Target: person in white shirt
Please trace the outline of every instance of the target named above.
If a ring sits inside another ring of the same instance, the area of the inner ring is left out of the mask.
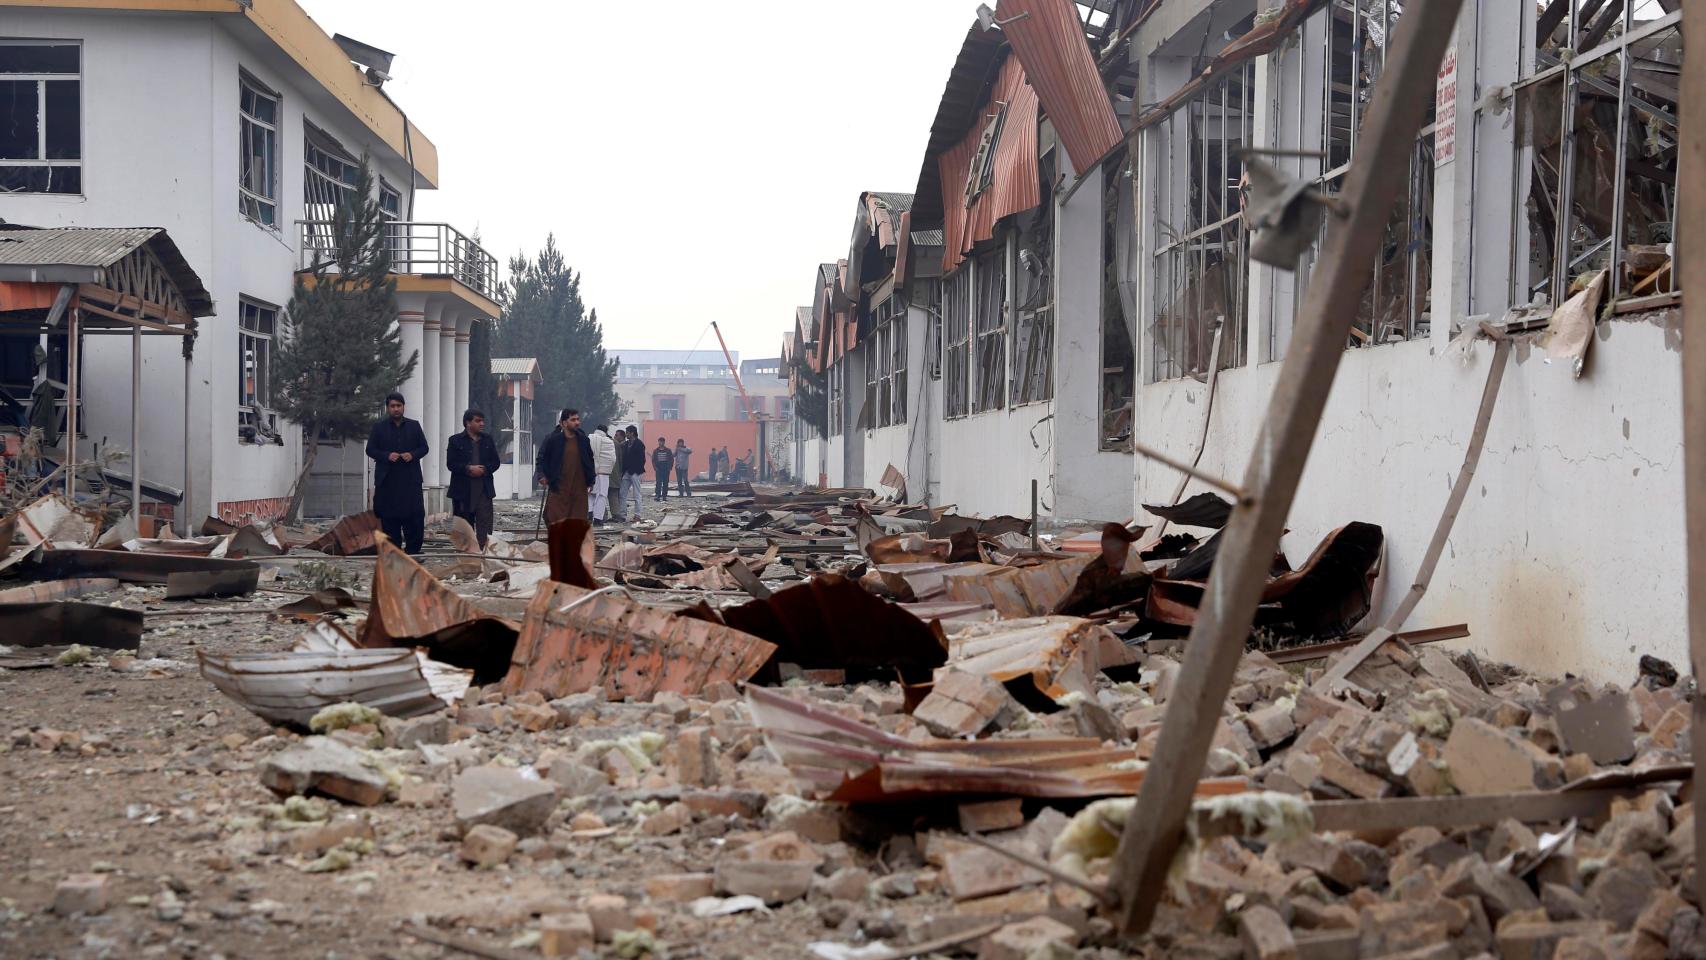
[[[600,425],[589,437],[594,463],[595,471],[590,508],[590,518],[595,525],[601,524],[608,518],[610,473],[616,462],[616,449],[614,441],[609,435],[607,425]]]

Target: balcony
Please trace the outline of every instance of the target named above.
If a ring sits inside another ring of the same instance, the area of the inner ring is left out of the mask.
[[[490,306],[494,317],[498,283],[497,260],[474,240],[448,224],[427,222],[393,221],[386,224],[387,241],[392,257],[392,272],[402,277],[419,278],[430,281],[451,281],[476,296],[463,298],[480,306]],[[311,270],[330,259],[334,248],[334,226],[331,220],[297,221],[300,229],[300,270]],[[399,282],[398,289],[402,291],[417,285]]]

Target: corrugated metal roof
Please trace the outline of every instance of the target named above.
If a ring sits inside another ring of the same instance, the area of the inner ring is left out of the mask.
[[[500,376],[520,376],[536,374],[540,371],[537,358],[494,358],[490,361],[492,374]]]
[[[0,279],[29,282],[106,282],[105,270],[146,244],[184,298],[192,316],[201,317],[213,314],[212,297],[162,227],[35,228],[13,224],[0,224]]]
[[[922,226],[933,227],[945,222],[938,158],[976,126],[980,116],[979,108],[987,99],[988,92],[1005,52],[1004,38],[1000,31],[985,31],[974,22],[967,33],[948,79],[932,124],[912,207],[913,222]]]
[[[945,243],[942,264],[944,274],[954,270],[976,243],[993,238],[995,226],[1002,218],[1034,208],[1041,201],[1037,149],[1038,99],[1028,82],[1019,59],[1011,56],[1002,65],[984,110],[960,141],[941,155],[939,188],[943,193]],[[1002,121],[993,152],[993,170],[989,185],[966,205],[961,201],[962,192],[982,140],[984,124],[996,115],[997,104],[1005,104],[1006,118]]]
[[[944,231],[938,229],[934,230],[912,231],[910,235],[910,244],[915,247],[941,246],[945,244]]]
[[[1122,131],[1086,40],[1083,24],[1070,0],[999,0],[997,16],[1011,44],[1071,160],[1076,173],[1082,174],[1122,138]]]

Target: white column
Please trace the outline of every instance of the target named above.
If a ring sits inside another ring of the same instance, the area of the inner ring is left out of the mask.
[[[421,352],[423,343],[424,302],[410,303],[399,296],[398,320],[402,354],[404,360]],[[418,361],[415,371],[402,385],[400,391],[404,396],[407,409],[417,414],[421,408],[423,393],[423,372]],[[382,411],[375,411],[374,417],[382,416]]]
[[[455,388],[456,408],[459,414],[470,406],[470,346],[473,324],[482,321],[471,316],[459,321],[454,340]],[[488,417],[493,415],[488,411]]]
[[[440,380],[439,363],[440,359],[439,338],[443,306],[441,302],[429,301],[426,309],[420,359],[418,366],[422,388],[420,404],[409,403],[408,415],[419,421],[426,436],[430,452],[422,464],[423,482],[427,488],[442,485],[438,477],[438,465],[444,438],[439,429]]]
[[[461,429],[462,408],[457,406],[456,334],[459,321],[454,307],[445,309],[440,331],[439,348],[440,353],[439,404],[440,409],[439,432],[433,439],[433,445],[442,451],[450,435]],[[447,487],[449,478],[442,455],[436,462],[435,471],[428,483]]]
[[[512,460],[509,480],[513,499],[521,499],[521,494],[530,490],[532,473],[531,452],[522,441],[523,422],[522,417],[522,391],[525,380],[513,380],[506,383],[513,391],[512,434]]]

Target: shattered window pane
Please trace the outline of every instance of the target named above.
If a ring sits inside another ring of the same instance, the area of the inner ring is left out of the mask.
[[[240,81],[240,130],[241,134],[239,192],[240,211],[246,217],[265,226],[277,226],[277,127],[278,99],[244,77]]]
[[[80,46],[75,43],[0,42],[0,193],[81,193],[81,137]]]
[[[1254,64],[1247,64],[1173,113],[1157,129],[1157,190],[1153,231],[1158,249],[1154,258],[1150,382],[1207,374],[1217,331],[1220,337],[1219,364],[1222,369],[1242,365],[1249,269],[1242,207],[1243,165],[1238,153],[1249,143],[1254,107]]]
[[[974,314],[976,329],[976,361],[975,400],[971,411],[977,412],[1004,407],[1007,382],[1006,356],[1007,262],[1007,247],[1003,243],[997,248],[976,258],[974,270],[976,298]]]
[[[1052,355],[1054,340],[1054,314],[1052,298],[1052,264],[1055,203],[1043,203],[1021,218],[1015,279],[1016,300],[1011,391],[1015,406],[1053,398]],[[1048,185],[1053,182],[1055,155],[1051,152],[1039,160],[1039,170],[1043,185],[1041,196],[1049,196]]]
[[[243,439],[255,440],[258,427],[267,435],[276,435],[276,415],[270,410],[271,394],[272,352],[278,317],[278,308],[245,298],[239,300],[239,434]]]

